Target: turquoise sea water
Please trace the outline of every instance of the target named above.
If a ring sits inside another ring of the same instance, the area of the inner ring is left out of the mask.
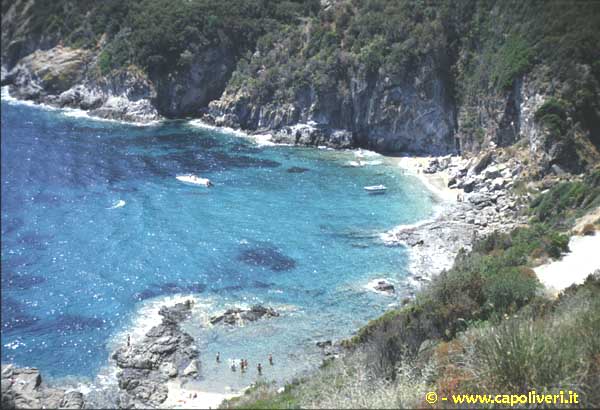
[[[51,377],[75,376],[92,378],[109,364],[110,351],[135,324],[154,322],[151,308],[180,295],[193,295],[197,301],[194,318],[186,327],[198,342],[202,364],[200,385],[208,389],[246,386],[254,375],[233,375],[225,365],[216,366],[213,355],[219,350],[224,360],[245,357],[254,365],[272,351],[277,365],[265,368],[265,378],[283,379],[320,362],[316,341],[347,336],[403,296],[389,298],[364,289],[373,278],[386,277],[400,285],[407,274],[407,250],[383,246],[377,234],[396,225],[416,222],[432,214],[432,201],[424,187],[379,156],[367,157],[374,164],[360,169],[344,166],[355,158],[355,152],[257,145],[253,140],[217,130],[197,127],[185,121],[139,126],[75,117],[64,112],[4,101],[1,108],[2,280],[2,362],[37,367]],[[233,306],[250,306],[257,302],[280,309],[282,316],[235,328],[207,325],[207,317]],[[216,186],[211,189],[183,184],[174,177],[191,172],[211,179]],[[382,183],[390,189],[385,195],[367,195],[362,186]]]

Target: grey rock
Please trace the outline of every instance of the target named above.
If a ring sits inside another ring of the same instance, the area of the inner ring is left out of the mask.
[[[183,371],[182,374],[185,376],[189,376],[196,375],[198,372],[198,367],[199,367],[197,359],[193,359]]]
[[[222,322],[229,325],[234,325],[249,321],[251,322],[262,318],[277,317],[280,315],[274,309],[260,305],[255,305],[250,309],[234,308],[226,310],[222,315],[214,316],[210,318],[210,322],[212,325]]]
[[[480,173],[492,163],[493,159],[493,153],[490,151],[480,157],[477,161],[468,172],[468,175],[476,175]]]
[[[178,371],[174,364],[169,362],[163,364],[160,368],[161,372],[171,378],[175,377],[178,375]]]
[[[491,183],[491,187],[490,185],[491,190],[492,190],[496,191],[501,189],[504,188],[507,182],[504,178],[500,177],[496,177]]]
[[[167,399],[168,392],[166,384],[169,378],[177,377],[178,373],[177,369],[186,365],[183,376],[190,376],[194,374],[192,367],[198,368],[197,357],[198,353],[193,344],[193,338],[179,327],[182,321],[188,320],[193,304],[190,300],[170,307],[164,306],[160,308],[159,313],[162,317],[162,322],[148,331],[143,339],[139,341],[132,340],[131,346],[124,346],[114,352],[112,356],[120,370],[117,375],[120,392],[118,400],[120,408],[156,408]]]
[[[394,286],[390,283],[384,280],[380,280],[375,286],[374,289],[377,291],[388,293],[393,293],[396,291],[395,290]]]
[[[72,391],[67,393],[66,393],[62,399],[60,404],[60,408],[67,409],[82,409],[84,404],[83,395],[81,392]]]
[[[320,348],[324,348],[331,347],[332,345],[332,341],[330,340],[324,340],[326,341],[321,341],[316,343],[316,346]]]
[[[34,368],[18,368],[11,365],[3,365],[1,382],[2,390],[2,408],[63,408],[76,409],[83,408],[84,404],[83,395],[78,392],[73,392],[65,393],[63,389],[50,388],[43,384],[40,372]]]

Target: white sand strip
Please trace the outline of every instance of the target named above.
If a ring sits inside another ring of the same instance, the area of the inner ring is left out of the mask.
[[[423,171],[434,157],[399,157],[397,161],[398,166],[402,168],[408,173],[416,177],[425,185],[427,189],[444,202],[455,202],[458,194],[463,190],[447,188],[450,177],[446,171],[437,172],[433,174],[424,173]]]
[[[571,252],[563,256],[560,260],[551,262],[540,266],[534,269],[540,281],[554,295],[573,284],[582,284],[587,276],[600,268],[600,233],[593,236],[574,236],[570,238],[569,247]]]
[[[178,382],[172,381],[167,383],[168,391],[168,398],[162,403],[161,408],[176,409],[217,409],[224,399],[226,400],[243,393],[230,393],[230,394],[211,392],[205,392],[181,387]],[[196,398],[190,398],[190,395],[194,395],[196,393]]]

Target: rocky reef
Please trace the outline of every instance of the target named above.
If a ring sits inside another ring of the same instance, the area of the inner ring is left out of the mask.
[[[19,368],[12,365],[3,365],[1,372],[1,405],[3,409],[26,408],[49,408],[72,409],[80,409],[84,407],[84,401],[82,393],[75,391],[68,392],[62,389],[49,387],[44,384],[40,372],[35,368]]]
[[[18,368],[11,365],[2,366],[2,408],[63,408],[68,409],[83,408],[85,403],[93,407],[110,405],[125,409],[135,409],[158,408],[167,400],[169,393],[169,385],[181,385],[197,377],[200,371],[199,353],[194,344],[194,339],[181,328],[181,324],[190,318],[193,301],[189,299],[182,303],[162,306],[158,312],[161,318],[161,323],[151,328],[141,340],[133,340],[129,334],[123,344],[113,352],[111,357],[117,369],[117,387],[110,386],[106,392],[94,390],[85,397],[82,393],[48,386],[42,383],[40,372],[34,368]],[[255,321],[262,318],[278,317],[279,313],[271,308],[258,305],[248,309],[234,308],[210,319],[212,324],[223,323],[232,325]],[[116,397],[114,389],[118,389]]]
[[[199,370],[198,357],[198,352],[193,345],[194,340],[190,335],[181,330],[180,323],[189,317],[190,311],[193,303],[190,299],[184,303],[179,303],[171,307],[163,306],[158,313],[162,316],[162,322],[148,331],[143,339],[130,341],[115,352],[112,356],[120,370],[117,375],[120,392],[118,402],[119,408],[156,408],[167,399],[168,394],[167,381],[176,378],[182,380],[196,376]]]
[[[247,322],[252,322],[263,318],[278,317],[279,313],[272,308],[259,305],[254,305],[250,309],[234,308],[226,310],[223,314],[211,317],[209,322],[214,325],[222,322],[223,323],[229,325],[238,325]]]

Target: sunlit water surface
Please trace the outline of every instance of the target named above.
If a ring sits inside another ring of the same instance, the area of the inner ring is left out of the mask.
[[[266,365],[263,378],[284,380],[319,363],[322,358],[315,341],[345,337],[403,297],[402,283],[407,274],[406,249],[383,246],[377,234],[396,225],[416,222],[432,213],[432,201],[424,187],[380,156],[367,156],[368,167],[347,167],[357,152],[258,145],[253,140],[217,130],[202,128],[183,121],[144,127],[90,119],[63,112],[2,100],[1,156],[2,186],[2,361],[41,368],[44,375],[59,379],[68,376],[92,379],[110,366],[110,353],[131,331],[138,338],[132,326],[151,325],[157,318],[148,312],[165,301],[193,294],[197,301],[192,320],[184,326],[196,339],[201,355],[200,387],[212,391],[243,387],[256,379],[255,363]],[[206,319],[228,307],[258,304],[273,306],[282,316],[238,327],[209,326]],[[392,279],[401,290],[396,297],[387,297],[366,290],[365,285],[378,276]],[[211,179],[216,186],[211,189],[183,184],[174,177],[191,172]],[[245,374],[230,372],[227,360],[247,357],[253,369]],[[385,183],[389,189],[385,195],[367,195],[362,186]],[[275,366],[265,364],[268,352],[275,357]],[[219,350],[224,363],[217,365],[213,357]]]

